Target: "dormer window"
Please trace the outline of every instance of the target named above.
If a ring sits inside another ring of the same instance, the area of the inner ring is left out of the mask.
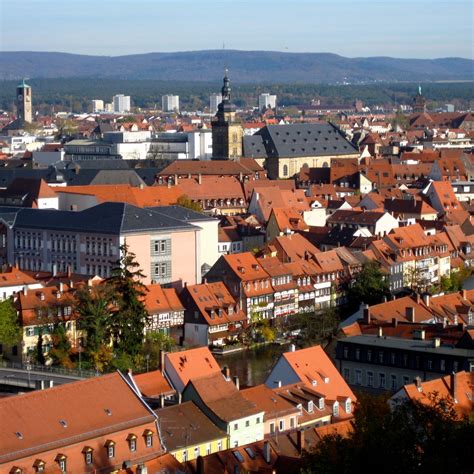
[[[318,408],[321,410],[323,410],[325,406],[325,401],[324,397],[320,397],[322,398],[319,398],[318,403]]]
[[[137,447],[137,436],[134,434],[129,434],[127,438],[128,443],[130,452],[135,452]]]
[[[84,455],[84,460],[86,465],[88,465],[92,464],[93,460],[93,448],[86,446],[82,451],[82,452]]]
[[[335,416],[335,417],[339,416],[339,404],[336,400],[333,405],[333,416]]]
[[[67,458],[66,456],[62,454],[58,454],[55,459],[56,463],[57,462],[62,473],[65,473],[67,470]]]
[[[107,456],[110,460],[111,459],[115,457],[115,442],[111,440],[109,440],[105,443],[105,447],[107,451]]]
[[[313,411],[313,401],[311,400],[309,400],[307,404],[307,409],[308,413],[312,413]]]
[[[143,435],[145,439],[145,443],[147,448],[151,448],[153,445],[153,432],[150,430],[145,430],[143,434]]]
[[[351,413],[352,407],[351,400],[349,397],[345,402],[345,406],[344,408],[346,413],[349,414]]]
[[[44,472],[45,470],[45,462],[42,460],[38,459],[34,462],[33,466],[35,470],[35,472]]]

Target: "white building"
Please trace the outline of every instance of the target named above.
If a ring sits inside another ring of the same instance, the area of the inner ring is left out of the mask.
[[[94,99],[91,101],[92,105],[92,112],[95,113],[103,112],[104,110],[104,100]]]
[[[209,129],[199,129],[188,133],[189,155],[189,159],[210,160],[212,156],[212,131]]]
[[[165,112],[179,112],[179,96],[177,95],[171,95],[170,94],[162,96],[162,111]]]
[[[260,112],[264,109],[269,109],[267,108],[275,109],[276,107],[276,103],[277,97],[276,95],[272,95],[268,93],[263,93],[259,95],[258,103]]]
[[[210,106],[209,104],[210,112],[211,114],[215,114],[217,112],[218,106],[222,101],[222,94],[220,93],[214,93],[210,95]]]
[[[113,111],[116,113],[122,113],[129,112],[131,109],[130,100],[130,96],[126,96],[122,94],[118,94],[118,95],[113,96]]]

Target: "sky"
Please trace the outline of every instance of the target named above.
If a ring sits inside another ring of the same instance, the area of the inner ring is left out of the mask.
[[[0,0],[0,51],[56,51],[85,54],[112,56],[153,52],[186,51],[209,49],[269,50],[295,52],[330,52],[349,57],[372,56],[388,56],[405,58],[474,57],[474,1],[451,0],[182,0]]]

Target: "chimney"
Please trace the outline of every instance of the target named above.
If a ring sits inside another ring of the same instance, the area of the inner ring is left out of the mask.
[[[421,303],[421,296],[418,292],[416,295],[416,303],[419,304]]]
[[[418,376],[416,376],[414,381],[417,389],[420,393],[422,391],[421,378]]]
[[[267,464],[270,464],[271,460],[271,456],[270,445],[268,441],[265,441],[263,447],[263,455],[264,459]]]
[[[223,370],[222,371],[222,372],[224,376],[227,381],[230,380],[230,370],[228,366],[224,366]]]
[[[72,274],[71,267],[71,265],[68,265],[67,268],[67,274],[68,278],[70,278]]]
[[[236,385],[237,390],[241,390],[240,389],[239,377],[237,376],[233,376],[233,380],[235,387]]]
[[[414,323],[415,321],[415,308],[413,307],[406,307],[406,317],[408,321]]]
[[[198,175],[198,184],[201,185],[202,183],[202,176],[200,172]]]
[[[384,296],[383,298],[383,302],[386,303],[387,301],[387,296]]]
[[[392,318],[392,325],[395,329],[398,325],[398,321],[397,318]]]
[[[148,474],[148,472],[147,468],[145,464],[139,464],[136,469],[136,474]]]
[[[273,382],[276,384],[277,388],[281,388],[282,384],[281,380],[277,380]]]
[[[303,454],[302,453],[305,448],[305,444],[304,431],[302,430],[298,430],[297,433],[297,449],[299,454]]]
[[[296,348],[294,344],[290,344],[289,348],[289,352],[295,352]]]
[[[382,326],[378,326],[378,337],[382,337],[383,335],[383,330]]]
[[[255,196],[256,201],[259,201],[259,193],[257,192],[256,191]]]
[[[52,266],[52,275],[54,278],[57,274],[57,265],[55,262]]]
[[[26,296],[28,293],[28,287],[26,284],[23,289],[23,294]]]
[[[182,393],[180,392],[178,392],[178,404],[181,404],[182,402]]]
[[[160,353],[159,358],[160,356],[159,365],[159,369],[162,374],[164,374],[165,366],[165,356],[166,352],[163,350],[161,350]]]
[[[164,408],[165,406],[165,397],[162,393],[160,396],[160,408]]]
[[[196,463],[196,474],[205,474],[205,464],[203,456],[198,456]]]
[[[457,374],[454,372],[453,371],[450,375],[450,384],[451,394],[454,400],[457,401],[457,396],[456,398],[457,392]]]
[[[368,304],[366,304],[363,310],[363,320],[366,324],[370,324],[371,322],[371,318],[370,309]]]
[[[426,306],[429,307],[430,303],[430,296],[429,294],[425,294],[424,296],[423,294],[423,300]]]
[[[64,289],[64,285],[63,282],[60,282],[59,285],[59,292],[62,293],[63,293]]]

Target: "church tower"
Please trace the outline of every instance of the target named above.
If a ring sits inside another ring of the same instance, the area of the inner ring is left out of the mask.
[[[212,122],[212,140],[213,150],[212,159],[229,160],[238,160],[242,155],[243,130],[240,124],[235,119],[236,109],[235,105],[231,103],[231,89],[227,71],[226,69],[222,90],[222,102],[219,104],[217,112]]]
[[[418,88],[418,94],[414,97],[413,102],[413,112],[416,113],[422,113],[426,112],[426,100],[422,94],[421,85]]]
[[[32,89],[23,79],[22,83],[17,86],[16,91],[17,110],[17,114],[19,119],[25,122],[32,123]]]

